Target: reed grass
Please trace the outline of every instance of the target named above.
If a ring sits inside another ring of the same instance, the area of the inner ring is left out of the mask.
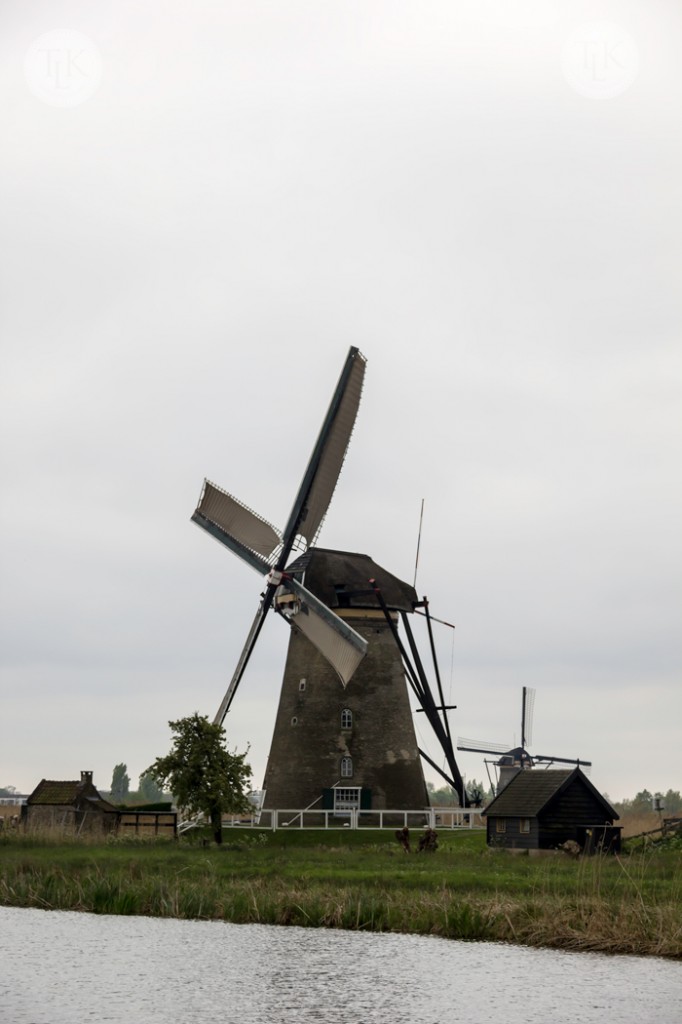
[[[180,842],[75,842],[70,837],[26,836],[4,837],[0,842],[0,905],[125,914],[437,935],[454,939],[505,941],[547,947],[682,958],[682,851],[648,850],[622,857],[536,859],[488,851],[479,834],[444,836],[437,854],[405,857],[390,836],[381,833],[322,836],[318,833],[278,834],[234,831],[220,849]]]

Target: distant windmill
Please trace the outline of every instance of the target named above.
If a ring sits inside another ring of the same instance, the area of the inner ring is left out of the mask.
[[[221,724],[231,705],[270,608],[286,620],[292,629],[265,780],[264,808],[300,809],[315,805],[328,809],[411,809],[426,806],[428,799],[405,679],[405,673],[440,741],[445,743],[451,783],[466,802],[449,735],[442,698],[437,706],[420,665],[415,670],[405,665],[406,654],[397,636],[397,621],[423,606],[412,587],[375,563],[368,555],[318,548],[315,543],[336,486],[360,404],[366,360],[357,348],[351,347],[285,528],[282,533],[222,489],[206,480],[192,520],[267,578],[260,603],[233,675],[215,719]]]
[[[583,766],[591,766],[591,762],[585,760],[564,758],[552,755],[531,755],[527,748],[532,741],[532,730],[535,695],[535,689],[524,686],[522,690],[521,735],[521,745],[514,747],[510,744],[502,744],[459,738],[457,744],[457,750],[499,756],[499,761],[486,760],[486,766],[493,764],[499,771],[497,790],[501,790],[519,770],[532,768],[536,765],[543,764],[547,767],[554,763],[573,764]]]

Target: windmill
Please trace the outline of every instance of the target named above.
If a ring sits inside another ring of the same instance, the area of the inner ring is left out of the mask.
[[[552,755],[531,755],[528,750],[528,746],[532,741],[532,731],[535,696],[535,689],[524,686],[522,690],[521,729],[521,744],[515,747],[510,744],[501,744],[458,738],[457,750],[498,756],[499,760],[485,760],[487,770],[491,764],[497,769],[498,775],[496,788],[499,793],[518,771],[532,768],[536,765],[544,764],[547,768],[556,763],[591,767],[591,762],[585,760],[564,758]]]
[[[302,809],[315,805],[333,809],[366,808],[409,809],[423,807],[428,801],[405,679],[404,653],[396,641],[397,620],[419,606],[415,589],[375,563],[368,555],[321,548],[315,545],[342,467],[360,404],[366,361],[357,348],[351,346],[284,530],[280,531],[217,485],[205,480],[192,520],[266,578],[257,612],[215,720],[221,724],[231,706],[268,613],[272,609],[289,623],[291,633],[264,785],[264,808]],[[427,698],[427,716],[432,724],[446,711]],[[451,742],[448,763],[456,768]],[[419,677],[422,698],[429,688],[422,685]],[[441,738],[446,729],[435,724]]]

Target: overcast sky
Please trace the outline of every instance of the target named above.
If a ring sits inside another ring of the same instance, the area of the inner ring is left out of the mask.
[[[456,630],[439,630],[441,664],[455,735],[518,743],[522,685],[537,687],[534,751],[593,760],[594,784],[615,798],[681,785],[681,460],[682,11],[669,2],[489,2],[376,0],[91,2],[5,0],[2,9],[1,215],[2,639],[0,782],[29,792],[41,778],[74,778],[86,768],[106,790],[115,764],[124,761],[133,779],[171,743],[167,720],[217,710],[257,604],[260,579],[189,521],[205,475],[282,527],[349,345],[357,345],[368,359],[364,396],[349,453],[320,541],[324,546],[366,552],[392,572],[412,581],[421,499],[425,505],[417,588]],[[272,615],[226,722],[229,746],[249,750],[256,786],[262,783],[286,650],[287,626]],[[467,777],[484,777],[483,759],[472,754],[460,757]]]

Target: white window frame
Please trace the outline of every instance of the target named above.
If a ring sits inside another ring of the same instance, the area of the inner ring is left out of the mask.
[[[342,779],[351,778],[353,777],[353,758],[349,755],[345,755],[341,758],[340,767],[340,774]]]
[[[351,730],[353,726],[353,711],[349,708],[343,708],[341,712],[341,726],[342,730]]]
[[[361,787],[334,787],[334,813],[360,809]]]

